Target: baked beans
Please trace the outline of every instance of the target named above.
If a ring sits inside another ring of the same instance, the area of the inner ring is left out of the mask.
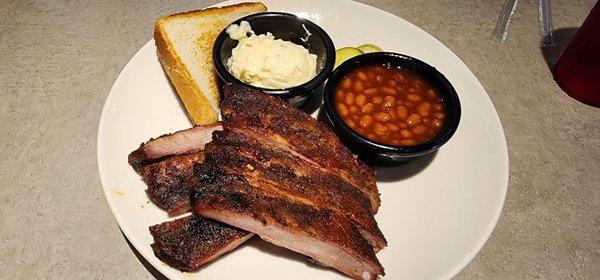
[[[369,139],[385,144],[400,146],[408,146],[423,143],[435,136],[443,126],[446,114],[444,105],[436,89],[426,80],[418,74],[400,68],[378,65],[361,66],[347,74],[337,86],[335,96],[335,102],[338,112],[342,118],[351,128]]]

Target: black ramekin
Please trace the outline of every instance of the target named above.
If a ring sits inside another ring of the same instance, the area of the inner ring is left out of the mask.
[[[461,108],[458,96],[454,88],[444,75],[428,64],[415,58],[402,54],[387,52],[380,52],[360,55],[348,60],[334,70],[327,83],[324,93],[324,107],[327,118],[337,135],[356,153],[364,160],[374,165],[385,166],[399,165],[413,159],[436,151],[452,137],[458,126],[461,114]],[[387,65],[393,67],[399,67],[405,70],[417,73],[430,82],[438,91],[445,106],[446,118],[444,125],[438,133],[426,142],[411,146],[392,146],[373,141],[361,135],[346,124],[337,112],[334,95],[339,82],[349,72],[364,65]]]
[[[266,93],[283,98],[288,102],[298,107],[304,104],[307,99],[328,77],[332,72],[335,61],[335,47],[330,37],[321,27],[310,21],[292,14],[277,12],[265,12],[251,15],[240,19],[231,24],[240,24],[241,21],[248,21],[255,34],[265,34],[269,31],[277,39],[285,40],[302,46],[308,49],[309,53],[317,55],[317,75],[306,83],[293,87],[281,89],[269,89],[252,86],[241,81],[232,75],[227,68],[226,64],[231,55],[231,50],[237,46],[238,41],[231,39],[225,29],[221,32],[214,43],[213,52],[213,59],[216,70],[221,79],[227,83],[232,83],[243,84],[252,88],[258,89]],[[306,29],[311,35],[307,36]]]

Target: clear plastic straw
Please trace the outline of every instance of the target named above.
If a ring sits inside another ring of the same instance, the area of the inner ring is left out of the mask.
[[[542,33],[542,47],[551,46],[555,45],[553,34],[553,26],[551,10],[551,5],[550,0],[539,0],[539,17]]]
[[[519,0],[506,0],[506,1],[498,19],[497,23],[491,35],[491,39],[492,39],[502,44],[506,39],[508,32],[508,27],[510,23],[510,20],[516,9]]]

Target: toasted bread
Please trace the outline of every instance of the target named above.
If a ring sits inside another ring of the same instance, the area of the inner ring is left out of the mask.
[[[217,75],[214,69],[212,57],[212,50],[214,42],[219,33],[234,21],[247,15],[266,11],[266,6],[261,3],[243,3],[234,5],[187,12],[162,17],[155,24],[154,37],[159,60],[183,103],[190,118],[195,125],[204,125],[217,122],[219,113],[219,92],[217,82]]]

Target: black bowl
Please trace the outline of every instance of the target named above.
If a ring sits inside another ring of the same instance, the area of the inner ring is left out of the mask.
[[[382,166],[390,166],[402,164],[415,158],[434,152],[447,142],[453,135],[457,128],[460,120],[461,110],[459,99],[455,90],[448,80],[438,71],[433,67],[422,61],[412,57],[396,53],[384,52],[379,52],[360,55],[350,59],[342,64],[333,72],[328,81],[324,93],[324,107],[327,118],[337,135],[356,153],[364,160],[372,164]],[[348,73],[358,67],[367,65],[388,65],[398,67],[418,74],[432,84],[438,91],[445,106],[447,116],[444,125],[438,133],[426,142],[411,146],[395,146],[383,144],[369,139],[356,132],[345,123],[338,113],[335,105],[334,94],[340,80]]]
[[[231,24],[240,24],[241,21],[248,21],[255,34],[265,34],[268,32],[272,33],[276,39],[282,39],[305,47],[310,53],[317,55],[317,75],[306,83],[293,87],[282,89],[269,89],[252,86],[241,81],[232,75],[226,67],[226,62],[230,58],[232,49],[237,46],[238,41],[231,39],[225,29],[221,32],[214,43],[213,52],[213,59],[216,70],[221,79],[228,83],[232,83],[243,84],[252,88],[257,89],[269,94],[283,98],[288,102],[298,107],[304,104],[307,99],[328,77],[333,69],[335,61],[335,48],[331,39],[327,33],[315,23],[292,14],[276,12],[265,12],[251,15],[240,19]],[[304,41],[307,35],[306,30],[312,34]]]

